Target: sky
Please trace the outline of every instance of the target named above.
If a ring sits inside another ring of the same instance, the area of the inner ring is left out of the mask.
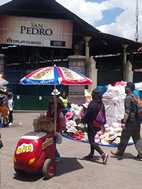
[[[55,0],[59,3],[90,24],[102,32],[122,37],[133,40],[136,40],[136,2],[137,0]],[[138,0],[139,16],[138,17],[138,41],[142,43],[142,0]],[[11,0],[0,0],[0,5],[10,1]]]

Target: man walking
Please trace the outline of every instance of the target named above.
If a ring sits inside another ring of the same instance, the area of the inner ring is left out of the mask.
[[[122,159],[125,150],[128,144],[130,137],[132,137],[135,145],[135,147],[140,138],[140,120],[138,114],[138,107],[136,101],[134,100],[134,96],[133,91],[135,90],[135,86],[132,82],[130,86],[130,84],[125,87],[126,96],[125,103],[125,110],[124,119],[122,120],[122,124],[124,125],[121,136],[119,146],[118,144],[118,148],[116,152],[111,151],[112,155],[117,157],[121,157]],[[142,153],[141,155],[138,151],[137,159],[140,160],[142,160]]]

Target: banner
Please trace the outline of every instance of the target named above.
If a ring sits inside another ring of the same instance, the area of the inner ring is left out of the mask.
[[[34,46],[43,47],[64,48],[72,48],[72,40],[73,26],[72,22],[68,20],[58,19],[50,19],[40,18],[26,17],[6,16],[0,16],[0,44],[9,44],[25,46]]]

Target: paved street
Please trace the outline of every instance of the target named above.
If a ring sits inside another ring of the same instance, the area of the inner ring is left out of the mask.
[[[4,148],[0,151],[0,160],[1,166],[0,170],[1,182],[1,189],[64,189],[123,189],[142,189],[142,162],[137,161],[132,158],[136,155],[136,151],[133,145],[128,147],[126,153],[126,157],[122,160],[118,160],[114,158],[110,157],[106,166],[101,163],[91,162],[80,159],[89,152],[89,145],[84,143],[79,142],[75,142],[64,138],[62,145],[58,146],[58,148],[61,153],[63,157],[62,161],[58,164],[57,171],[57,175],[53,178],[49,180],[45,180],[41,177],[29,177],[15,178],[13,167],[13,156],[16,144],[18,140],[21,136],[27,132],[32,130],[32,121],[39,113],[16,113],[14,114],[16,126],[9,128],[3,128],[0,130],[4,144]],[[113,148],[104,147],[106,151],[110,154],[110,150]]]

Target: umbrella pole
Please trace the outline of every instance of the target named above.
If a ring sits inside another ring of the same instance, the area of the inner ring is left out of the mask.
[[[57,115],[57,98],[55,93],[53,97],[54,99],[54,134],[56,134],[56,129]],[[56,90],[56,85],[54,85],[54,90]]]

